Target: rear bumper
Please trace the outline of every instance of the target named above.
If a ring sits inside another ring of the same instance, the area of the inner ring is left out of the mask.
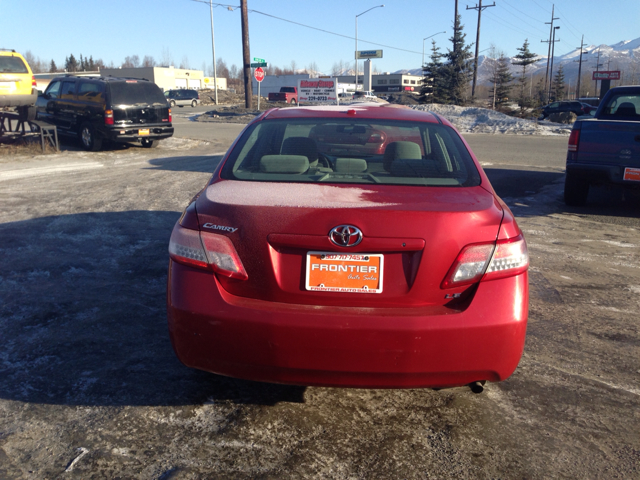
[[[37,90],[33,89],[31,94],[5,95],[0,95],[0,107],[30,106],[35,105],[37,98]]]
[[[625,165],[568,163],[566,169],[567,174],[571,174],[578,178],[585,180],[592,184],[616,184],[633,187],[640,187],[637,182],[623,180]]]
[[[187,366],[223,375],[253,380],[288,384],[371,388],[447,387],[464,385],[479,380],[501,381],[512,374],[522,355],[525,339],[528,308],[528,284],[527,273],[514,277],[481,283],[470,305],[463,312],[447,313],[442,310],[435,314],[427,309],[378,309],[310,306],[276,303],[233,296],[223,290],[213,275],[171,262],[168,282],[168,318],[170,337],[177,356]]]
[[[105,132],[105,138],[113,142],[125,143],[138,141],[140,139],[160,140],[171,137],[174,132],[174,128],[171,126],[148,126],[149,134],[140,135],[139,128],[132,129],[130,128],[118,128],[110,129]]]

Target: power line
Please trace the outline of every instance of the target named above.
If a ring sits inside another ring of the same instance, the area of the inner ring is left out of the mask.
[[[541,20],[537,19],[526,13],[520,10],[514,6],[507,3],[506,0],[503,0],[506,6],[508,6],[516,10],[522,14],[530,18],[535,21],[540,22],[538,23],[543,23],[543,20]]]
[[[524,33],[530,36],[531,37],[535,37],[539,36],[539,34],[535,34],[524,30],[513,27],[510,24],[506,23],[507,21],[496,16],[496,15],[489,12],[486,12],[489,17],[490,18],[491,18],[496,22],[507,28],[519,33]]]
[[[508,13],[513,16],[521,22],[535,29],[539,28],[538,27],[530,24],[530,23],[527,22],[519,16],[507,10],[503,10],[507,13]],[[505,6],[509,6],[510,7],[509,5],[505,4]]]

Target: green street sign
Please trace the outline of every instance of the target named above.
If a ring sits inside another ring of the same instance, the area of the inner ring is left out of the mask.
[[[250,66],[252,68],[263,67],[267,67],[268,65],[269,64],[263,61],[259,63],[251,63]]]
[[[265,63],[265,59],[255,57],[253,58],[254,62],[263,63]]]

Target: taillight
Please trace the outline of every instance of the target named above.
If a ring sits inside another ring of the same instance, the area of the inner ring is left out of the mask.
[[[580,130],[576,129],[572,129],[569,139],[568,144],[568,151],[574,152],[578,151],[579,140],[580,136]]]
[[[32,87],[37,87],[37,83],[35,78],[36,77],[32,75]]]
[[[527,270],[529,263],[527,246],[523,236],[519,236],[512,239],[499,241],[495,244],[491,243],[468,245],[463,248],[442,283],[441,288],[448,288],[475,283],[479,281],[489,280],[517,275]]]
[[[104,117],[104,121],[105,125],[114,125],[114,121],[113,110],[105,110]]]
[[[214,271],[218,274],[237,279],[246,280],[248,276],[234,246],[229,238],[218,234],[197,231],[184,228],[176,224],[172,233],[169,246],[169,253],[172,260],[190,266]]]
[[[168,113],[169,117],[167,118],[169,118],[169,122],[172,123],[172,118],[171,109],[168,109]]]

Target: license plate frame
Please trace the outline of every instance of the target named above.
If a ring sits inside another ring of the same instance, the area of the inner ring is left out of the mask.
[[[640,182],[640,168],[638,168],[626,167],[624,171],[623,180],[630,181]]]
[[[150,130],[148,129],[139,129],[138,132],[139,135],[142,136],[148,136],[150,134]]]
[[[358,293],[379,294],[383,292],[384,269],[384,255],[367,253],[348,253],[308,251],[306,256],[305,287],[307,291],[342,293]]]

